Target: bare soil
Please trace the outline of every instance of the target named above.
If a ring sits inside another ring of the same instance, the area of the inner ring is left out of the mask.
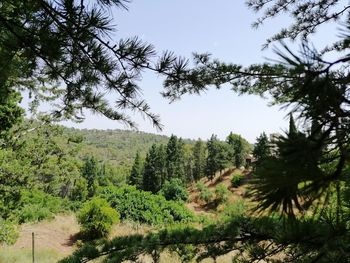
[[[32,243],[32,233],[34,233],[35,247],[36,250],[53,250],[65,256],[71,254],[74,249],[74,238],[79,231],[79,226],[76,220],[74,215],[57,215],[53,220],[49,221],[45,221],[33,224],[27,224],[21,225],[20,230],[20,234],[19,238],[13,247],[19,249],[31,249]]]

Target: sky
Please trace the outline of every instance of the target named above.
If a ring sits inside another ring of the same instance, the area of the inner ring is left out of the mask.
[[[243,0],[220,0],[216,1],[208,0],[178,0],[174,1],[154,0],[141,1],[134,0],[128,5],[129,11],[114,10],[111,14],[117,27],[115,34],[116,39],[135,36],[139,36],[142,40],[154,45],[159,52],[166,50],[172,51],[177,55],[189,58],[193,52],[201,53],[208,52],[214,57],[223,61],[247,65],[266,61],[266,58],[276,58],[271,49],[262,50],[265,39],[277,32],[282,26],[288,24],[288,16],[271,20],[259,29],[254,29],[250,26],[258,16],[246,7]],[[230,132],[240,134],[249,141],[253,143],[262,132],[271,133],[283,133],[288,125],[287,112],[282,110],[278,106],[268,107],[269,101],[253,95],[238,96],[227,86],[220,90],[213,88],[199,96],[195,95],[185,95],[182,99],[171,104],[161,96],[163,78],[146,71],[140,83],[144,97],[150,105],[153,112],[159,114],[164,127],[161,132],[157,131],[148,120],[137,114],[133,117],[138,125],[138,130],[153,133],[168,135],[174,134],[181,137],[195,139],[200,138],[206,140],[213,134],[224,140]],[[95,129],[126,129],[122,124],[109,120],[99,115],[87,114],[87,118],[83,123],[77,124],[68,121],[63,124],[71,127]],[[322,34],[327,38],[327,31]],[[323,42],[321,33],[320,42]]]

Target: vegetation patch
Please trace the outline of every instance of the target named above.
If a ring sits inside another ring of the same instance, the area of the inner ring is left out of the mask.
[[[168,181],[166,181],[163,186],[159,193],[164,196],[167,200],[182,201],[187,201],[189,196],[189,194],[187,190],[184,185],[180,179],[175,178]]]
[[[22,193],[19,208],[14,215],[16,219],[17,219],[19,223],[33,222],[37,222],[46,219],[50,219],[54,218],[55,214],[62,212],[67,210],[63,206],[63,201],[61,198],[55,197],[39,190],[34,190],[30,191],[25,189]]]
[[[18,237],[18,233],[15,226],[10,222],[2,219],[0,217],[0,245],[4,244],[9,245],[11,245],[15,243]]]
[[[93,198],[92,200],[84,204],[78,215],[78,221],[80,225],[81,223],[82,229],[82,233],[86,239],[94,239],[107,236],[111,230],[114,223],[118,222],[120,217],[118,213],[115,209],[111,208],[106,200],[98,198]]]
[[[240,184],[241,186],[244,178],[241,172],[235,172],[232,177],[231,182],[232,187],[236,187],[235,188],[240,186]]]
[[[164,196],[160,195],[156,195],[146,191],[138,190],[133,186],[125,186],[120,188],[112,187],[106,187],[100,190],[100,197],[101,197],[109,201],[112,207],[116,209],[120,214],[121,219],[131,220],[136,222],[154,225],[161,224],[169,224],[177,222],[189,222],[194,220],[194,215],[186,208],[182,202],[166,200]]]

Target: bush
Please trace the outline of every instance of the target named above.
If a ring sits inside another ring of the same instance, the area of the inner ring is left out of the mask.
[[[107,236],[111,229],[113,224],[119,221],[119,216],[118,212],[114,209],[110,207],[109,203],[105,200],[100,198],[93,198],[92,200],[84,204],[84,205],[78,214],[78,221],[82,228],[82,231],[81,231],[85,238],[94,239]]]
[[[243,179],[243,175],[240,173],[235,173],[232,178],[231,181],[232,188],[233,187],[239,187],[242,183]]]
[[[11,223],[7,221],[0,218],[0,245],[4,244],[9,245],[11,245],[15,243],[18,237],[18,233],[14,225]]]
[[[228,221],[235,217],[239,216],[243,216],[247,210],[247,205],[245,201],[243,200],[238,200],[226,206],[221,214],[221,218]]]
[[[212,200],[213,196],[213,194],[208,188],[204,188],[200,193],[199,195],[199,199],[207,203],[208,203]]]
[[[179,179],[171,179],[170,181],[166,181],[163,186],[159,193],[165,197],[167,199],[165,200],[185,201],[187,201],[189,196],[187,189],[184,186],[181,180]]]
[[[19,223],[32,222],[37,222],[46,219],[51,219],[58,213],[64,211],[62,203],[62,199],[50,195],[43,192],[39,190],[34,190],[30,191],[26,190],[22,192],[21,200],[19,204],[20,210],[16,211],[14,216],[16,217]]]
[[[196,187],[199,192],[199,196],[198,196],[200,200],[206,202],[206,203],[210,202],[213,196],[213,194],[202,182],[198,182],[196,185]]]
[[[119,188],[113,187],[106,187],[101,190],[100,196],[110,202],[111,206],[119,212],[122,219],[130,220],[141,223],[152,224],[150,225],[164,224],[178,222],[188,222],[193,220],[194,216],[187,208],[185,208],[182,202],[174,201],[167,201],[162,195],[155,195],[149,192],[137,190],[135,186],[126,186]]]
[[[229,191],[225,185],[223,184],[218,184],[215,189],[215,200],[217,204],[220,204],[226,202],[228,199]]]
[[[206,189],[206,187],[203,182],[200,181],[196,183],[196,187],[197,191],[201,192],[205,187]]]
[[[87,199],[88,193],[88,184],[86,179],[84,178],[80,178],[76,180],[73,188],[71,193],[70,194],[70,199],[73,201],[79,201],[83,202]]]

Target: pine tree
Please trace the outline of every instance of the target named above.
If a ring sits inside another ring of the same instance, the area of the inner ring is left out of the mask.
[[[263,132],[256,140],[253,151],[253,155],[255,158],[257,163],[259,163],[263,160],[270,156],[271,154],[268,137],[267,136],[265,132]]]
[[[167,163],[166,147],[162,144],[160,144],[157,149],[157,172],[158,176],[160,179],[160,187],[158,190],[162,187],[166,180],[168,178],[166,165]]]
[[[230,151],[226,143],[222,142],[220,142],[217,138],[217,136],[213,134],[210,139],[207,143],[207,148],[208,152],[206,164],[206,172],[209,179],[212,180],[215,175],[216,172],[222,170],[227,167],[229,162],[230,156]]]
[[[216,151],[215,144],[217,139],[216,135],[213,134],[207,143],[207,147],[208,153],[206,163],[206,173],[208,177],[208,178],[212,180],[217,170],[216,159]]]
[[[225,141],[230,145],[231,149],[232,163],[238,168],[239,168],[245,164],[245,159],[248,153],[249,149],[249,143],[240,136],[241,135],[234,134],[231,132]]]
[[[129,184],[134,185],[138,188],[141,189],[142,187],[143,175],[142,177],[143,169],[143,164],[140,156],[139,151],[137,151],[133,165],[131,169],[129,180]]]
[[[193,169],[193,176],[196,181],[200,179],[205,176],[206,157],[205,146],[203,142],[199,139],[200,140],[197,140],[194,146],[193,151],[194,166]]]
[[[298,132],[294,119],[292,113],[290,113],[289,125],[289,129],[288,134],[289,137],[296,136]]]
[[[234,163],[236,168],[240,168],[241,166],[245,164],[245,155],[243,145],[241,138],[235,142],[234,147]]]
[[[142,189],[146,191],[151,191],[153,194],[159,191],[164,183],[166,178],[166,168],[165,149],[163,145],[158,146],[155,144],[153,144],[146,156],[143,173],[143,182]]]
[[[175,135],[171,135],[166,148],[166,155],[167,179],[169,180],[173,178],[177,178],[181,180],[183,182],[185,182],[185,170],[184,149],[184,144],[181,138],[179,140]]]
[[[88,190],[88,196],[91,197],[95,194],[96,189],[98,185],[98,181],[99,169],[98,162],[94,156],[90,156],[85,159],[81,172],[83,177],[87,180]]]

